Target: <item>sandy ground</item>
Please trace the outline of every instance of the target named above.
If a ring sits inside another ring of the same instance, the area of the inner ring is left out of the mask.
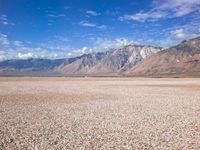
[[[0,78],[0,150],[30,149],[47,150],[71,149],[75,150],[84,149],[153,149],[200,149],[200,79],[166,79],[128,78],[24,78]]]

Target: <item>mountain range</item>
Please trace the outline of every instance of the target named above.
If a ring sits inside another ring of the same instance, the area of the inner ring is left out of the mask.
[[[164,50],[157,53],[152,57],[150,57],[146,59],[139,64],[127,70],[123,73],[124,75],[141,76],[200,76],[200,37],[196,37],[198,38],[191,39],[187,41],[186,40],[175,46]]]
[[[0,75],[3,76],[200,76],[200,36],[189,40],[186,40],[175,46],[163,50],[161,47],[156,47],[149,45],[136,45],[132,44],[119,48],[108,50],[110,51],[85,54],[81,56],[72,58],[58,59],[32,59],[34,58],[23,60],[18,59],[12,60],[8,60],[0,62]]]

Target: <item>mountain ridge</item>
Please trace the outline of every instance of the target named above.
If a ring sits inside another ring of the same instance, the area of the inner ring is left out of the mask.
[[[78,60],[79,62],[76,61],[62,68],[58,68],[61,69],[56,71],[63,72],[66,74],[72,75],[70,71],[76,68],[73,72],[73,74],[92,75],[105,74],[117,74],[123,69],[135,65],[141,61],[145,58],[161,50],[161,48],[151,46],[137,45],[128,45],[121,48],[111,50],[103,53],[102,56],[104,57],[97,57],[100,59],[96,59],[96,55],[93,55],[93,59],[90,59],[91,57],[88,59],[83,57],[82,59]],[[84,63],[85,61],[89,61],[89,66],[88,63]],[[83,64],[87,64],[85,65],[83,67]],[[91,55],[90,53],[89,56]]]
[[[200,76],[200,37],[198,37],[191,39],[182,41],[181,43],[172,47],[159,52],[152,57],[145,60],[140,64],[136,66],[135,66],[129,70],[127,70],[122,74],[129,76],[129,75],[134,76],[161,76],[165,75],[192,76]]]
[[[161,47],[157,47],[149,45],[135,45],[131,44],[104,52],[99,52],[86,54],[76,57],[72,58],[56,59],[55,60],[49,59],[38,59],[16,60],[7,60],[0,63],[0,76],[8,75],[13,76],[17,75],[38,76],[142,76],[183,75],[200,76],[200,36],[192,39],[182,41],[181,43],[169,48],[163,50]]]

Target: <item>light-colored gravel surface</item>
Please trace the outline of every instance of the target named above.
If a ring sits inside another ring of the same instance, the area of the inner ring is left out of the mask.
[[[0,78],[0,149],[4,150],[27,149],[49,150],[70,149],[76,150],[83,149],[157,149],[200,149],[200,79],[158,79],[126,78],[29,78]]]

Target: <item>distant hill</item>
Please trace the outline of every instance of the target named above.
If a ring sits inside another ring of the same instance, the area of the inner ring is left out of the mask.
[[[25,59],[20,59],[8,60],[1,62],[0,63],[0,75],[4,76],[9,76],[22,75],[27,76],[25,75],[32,76],[49,76],[60,75],[60,74],[53,71],[53,68],[62,64],[66,64],[71,63],[77,59],[79,58],[77,57],[78,58],[62,59],[57,59],[53,60],[49,59],[32,59],[34,58],[23,60]]]

